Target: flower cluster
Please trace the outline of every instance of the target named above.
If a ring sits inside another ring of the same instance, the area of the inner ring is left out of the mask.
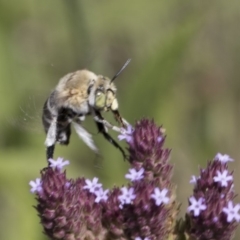
[[[199,177],[192,176],[190,183],[194,184],[193,194],[189,199],[188,213],[186,215],[186,232],[194,239],[204,240],[205,239],[216,239],[227,240],[231,239],[240,219],[239,208],[240,210],[240,204],[234,205],[233,200],[235,196],[234,189],[232,172],[228,171],[228,162],[233,161],[229,156],[218,153],[213,160],[208,162],[206,169],[201,169]]]
[[[39,214],[45,233],[52,239],[80,239],[80,235],[85,239],[90,239],[94,236],[98,236],[104,234],[104,229],[101,223],[101,206],[95,202],[103,200],[104,196],[95,195],[89,191],[99,186],[94,178],[90,185],[85,179],[81,178],[74,181],[66,178],[66,172],[62,172],[62,167],[69,163],[58,158],[56,161],[52,160],[53,168],[44,169],[41,173],[41,178],[30,182],[31,187],[31,191],[36,193],[38,204],[36,208]]]
[[[172,175],[173,167],[169,162],[170,150],[164,147],[165,137],[163,128],[157,126],[152,120],[144,119],[135,124],[134,128],[129,125],[127,129],[123,128],[118,140],[125,140],[128,146],[130,169],[124,176],[130,182],[125,186],[104,190],[98,178],[89,179],[81,178],[74,180],[66,178],[66,172],[62,168],[70,163],[60,158],[56,160],[49,159],[49,167],[42,170],[41,177],[29,183],[31,187],[30,191],[36,194],[37,204],[36,209],[40,217],[44,231],[51,239],[74,240],[109,240],[113,239],[130,240],[166,240],[170,239],[213,240],[231,240],[240,219],[240,204],[232,203],[235,197],[232,172],[228,170],[227,162],[234,161],[227,155],[217,154],[213,160],[208,162],[206,169],[200,169],[200,177],[192,176],[190,183],[194,185],[193,193],[190,197],[185,220],[178,221],[177,216],[179,209],[179,205],[176,200],[175,191],[176,187],[172,182]]]

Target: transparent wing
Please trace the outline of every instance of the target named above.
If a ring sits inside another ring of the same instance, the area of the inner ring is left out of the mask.
[[[79,137],[84,141],[87,146],[95,152],[98,153],[98,149],[95,144],[92,138],[92,135],[83,128],[83,126],[81,126],[80,122],[72,122],[74,128]]]
[[[42,99],[38,101],[35,96],[30,96],[22,103],[20,103],[19,108],[15,115],[6,119],[7,122],[13,127],[24,131],[28,131],[36,133],[41,133],[43,132],[41,116],[42,114],[42,105],[43,107]]]

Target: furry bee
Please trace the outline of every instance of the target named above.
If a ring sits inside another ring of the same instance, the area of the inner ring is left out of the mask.
[[[71,133],[71,124],[74,128],[79,137],[94,151],[98,154],[98,150],[95,145],[91,135],[83,128],[82,123],[87,115],[92,115],[99,131],[107,140],[122,152],[125,159],[126,157],[125,152],[121,147],[107,132],[109,128],[119,132],[128,124],[126,120],[122,118],[118,110],[118,102],[116,96],[116,87],[113,82],[129,63],[131,59],[128,59],[121,69],[116,73],[112,79],[99,75],[87,70],[80,70],[66,75],[58,81],[59,82],[46,101],[43,108],[42,121],[46,135],[45,145],[46,147],[46,159],[53,158],[55,144],[57,143],[68,146]],[[112,125],[101,116],[101,111],[108,111],[111,110],[117,122],[120,124],[121,128],[120,128]]]

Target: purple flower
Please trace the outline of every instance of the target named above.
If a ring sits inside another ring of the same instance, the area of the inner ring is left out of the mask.
[[[195,184],[197,181],[198,177],[197,177],[193,175],[192,176],[189,183],[191,184]]]
[[[214,159],[223,163],[228,163],[226,162],[235,161],[231,158],[230,157],[230,156],[226,154],[217,153]]]
[[[68,180],[65,184],[65,187],[68,188],[71,186],[71,182],[69,181]]]
[[[104,191],[101,187],[100,189],[94,192],[96,196],[95,201],[97,203],[98,203],[103,200],[103,201],[107,201],[108,197],[107,195],[109,191],[110,190],[106,190]]]
[[[31,187],[30,192],[33,193],[37,193],[41,191],[42,191],[42,183],[40,178],[36,178],[36,180],[34,181],[30,181],[29,184]]]
[[[238,211],[240,210],[240,204],[236,204],[234,208],[233,203],[232,201],[229,201],[227,207],[225,207],[224,206],[223,211],[227,216],[227,222],[231,222],[235,219],[238,222],[240,222],[240,215]]]
[[[53,168],[57,168],[61,170],[65,165],[69,165],[69,161],[67,160],[64,161],[62,157],[61,159],[60,157],[56,160],[52,159],[48,159],[49,163],[50,163],[50,167]]]
[[[169,203],[170,198],[165,195],[169,192],[168,191],[165,187],[162,191],[157,187],[154,189],[154,194],[151,194],[151,198],[155,200],[155,204],[158,206],[162,204],[162,203],[167,204]]]
[[[132,134],[134,130],[132,126],[129,124],[127,127],[127,129],[121,128],[121,133],[122,134],[118,135],[118,138],[120,141],[125,139],[127,142],[131,142],[132,140]]]
[[[98,178],[94,177],[92,181],[88,179],[85,180],[86,185],[82,188],[84,189],[88,189],[90,191],[88,192],[95,193],[96,195],[96,191],[97,191],[102,188],[102,184],[100,183],[98,183]]]
[[[189,198],[190,204],[190,206],[188,208],[189,213],[191,211],[193,211],[193,215],[196,217],[199,216],[199,215],[202,210],[206,210],[206,208],[207,208],[205,204],[203,204],[204,200],[203,198],[199,198],[197,201],[196,198],[193,196]]]
[[[144,168],[141,168],[138,172],[136,169],[132,168],[133,169],[129,169],[129,173],[125,175],[126,180],[127,179],[130,179],[130,181],[136,181],[141,179],[145,176],[143,176],[144,170]]]
[[[121,204],[120,205],[121,208],[123,204],[130,204],[136,197],[136,195],[134,193],[134,188],[129,188],[129,189],[126,187],[122,187],[121,190],[122,194],[118,196],[118,198]]]
[[[225,187],[223,186],[227,187],[228,185],[228,181],[232,181],[233,179],[234,178],[230,175],[228,175],[228,171],[226,170],[222,171],[224,172],[217,171],[217,176],[214,176],[213,178],[215,183],[216,182],[220,182],[222,187]]]
[[[160,142],[165,139],[161,136],[159,136],[158,138],[157,136],[157,141]]]

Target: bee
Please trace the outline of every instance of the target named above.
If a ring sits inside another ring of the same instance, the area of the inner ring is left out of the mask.
[[[128,59],[121,69],[116,73],[112,79],[94,73],[88,70],[80,70],[66,75],[60,79],[56,87],[45,102],[43,108],[42,121],[46,136],[45,144],[46,148],[46,154],[47,160],[53,157],[56,142],[62,145],[68,145],[70,140],[71,130],[71,126],[72,124],[78,136],[84,141],[87,146],[95,152],[98,153],[98,149],[94,143],[91,134],[81,125],[87,115],[92,115],[99,132],[103,134],[104,138],[120,150],[125,159],[126,157],[125,152],[121,147],[108,133],[108,128],[118,132],[121,132],[128,124],[126,120],[122,118],[118,110],[118,102],[116,96],[117,88],[113,82],[129,63],[131,59]],[[102,117],[101,112],[110,110],[121,127],[114,126]]]

